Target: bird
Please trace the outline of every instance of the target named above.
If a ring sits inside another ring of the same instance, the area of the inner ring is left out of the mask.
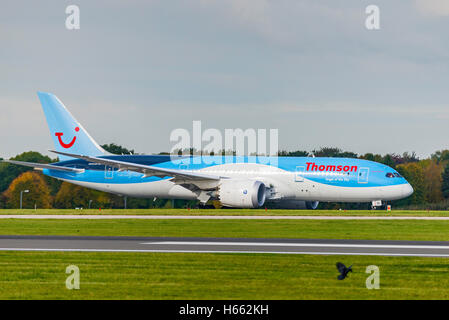
[[[337,262],[336,265],[337,268],[340,273],[341,274],[337,277],[339,281],[340,280],[344,280],[347,276],[349,272],[352,272],[352,265],[348,267],[346,267],[343,263],[339,262]]]

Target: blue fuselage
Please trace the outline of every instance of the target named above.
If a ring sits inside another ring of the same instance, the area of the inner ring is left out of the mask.
[[[343,158],[280,157],[276,158],[258,157],[214,156],[181,157],[173,159],[169,156],[154,155],[150,156],[135,155],[125,156],[103,156],[103,158],[168,169],[183,170],[190,172],[200,172],[206,174],[212,174],[231,179],[257,179],[277,190],[276,200],[339,201],[346,201],[351,202],[358,201],[391,200],[402,198],[410,195],[413,191],[408,182],[393,169],[383,164],[361,159]],[[181,190],[182,186],[171,183],[171,177],[145,177],[140,173],[129,171],[120,171],[114,168],[77,159],[58,163],[54,165],[80,169],[84,170],[76,173],[44,169],[44,173],[52,177],[88,187],[117,194],[141,197],[153,197],[193,199],[197,196],[187,189]]]

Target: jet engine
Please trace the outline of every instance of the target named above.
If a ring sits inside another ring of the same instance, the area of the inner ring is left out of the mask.
[[[231,179],[227,180],[222,180],[219,187],[218,192],[218,196],[219,200],[223,206],[231,207],[246,208],[256,208],[261,207],[265,203],[266,195],[266,189],[265,184],[259,181],[251,180],[240,180]]]

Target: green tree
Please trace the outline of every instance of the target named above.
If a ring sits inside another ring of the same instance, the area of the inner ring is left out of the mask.
[[[375,155],[372,153],[366,153],[366,154],[359,157],[362,159],[368,160],[372,161],[375,161]]]
[[[134,154],[134,150],[130,150],[126,148],[121,146],[114,143],[109,143],[111,144],[106,144],[102,145],[102,148],[109,152],[113,154],[120,155],[125,155]]]
[[[410,152],[404,152],[401,158],[404,164],[405,163],[414,162],[418,162],[419,160],[419,159],[416,154],[416,152],[412,151],[414,152],[408,153]]]
[[[442,185],[442,170],[441,165],[437,164],[435,160],[428,159],[420,162],[423,167],[423,171],[425,179],[424,180],[426,195],[426,201],[429,203],[438,203],[443,200]]]
[[[431,159],[435,160],[438,163],[449,160],[449,150],[440,150],[442,151],[437,151],[433,154],[431,155]]]
[[[418,163],[414,162],[412,163],[402,164],[397,167],[398,172],[410,183],[414,190],[414,193],[408,198],[397,201],[398,206],[399,205],[422,204],[426,202],[426,189],[424,171],[423,167]]]
[[[34,208],[35,204],[39,208],[51,208],[52,199],[50,193],[50,191],[41,173],[30,171],[21,174],[20,176],[13,180],[9,187],[4,193],[4,197],[6,200],[6,208],[20,208],[20,197],[21,191],[28,190],[30,191],[23,196],[23,208]]]
[[[312,154],[317,157],[337,157],[352,158],[356,158],[359,156],[355,153],[347,151],[343,151],[339,148],[331,147],[323,147],[318,150],[314,150],[313,149]]]
[[[111,202],[109,194],[94,190],[75,185],[67,182],[63,182],[55,198],[54,203],[55,208],[66,209],[71,209],[79,207],[87,208],[89,207],[89,203],[92,199],[91,208],[107,208],[111,207]]]
[[[442,181],[441,188],[443,195],[444,198],[448,199],[449,197],[449,163],[447,163],[442,174]]]
[[[32,171],[33,169],[28,167],[20,166],[7,163],[0,163],[0,193],[5,191],[8,188],[12,181],[25,172]],[[18,155],[10,160],[41,163],[49,163],[53,161],[50,158],[41,154],[37,152],[29,151],[31,152],[26,152]]]
[[[387,154],[383,157],[382,157],[381,161],[378,161],[392,168],[395,168],[396,166],[396,164],[392,155],[388,154]]]
[[[305,157],[309,156],[309,152],[300,150],[296,150],[298,151],[280,151],[278,152],[278,156],[283,157],[283,156],[296,157]]]

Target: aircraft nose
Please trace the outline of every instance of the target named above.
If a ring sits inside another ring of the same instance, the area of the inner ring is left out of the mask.
[[[402,190],[403,197],[407,197],[413,194],[414,191],[412,186],[408,183],[407,183],[403,185]]]

